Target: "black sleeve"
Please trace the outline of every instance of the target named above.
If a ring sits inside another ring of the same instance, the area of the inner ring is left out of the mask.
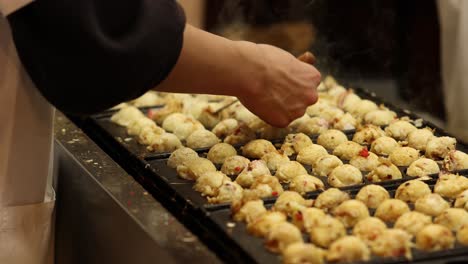
[[[118,103],[136,98],[155,86],[165,79],[176,63],[182,47],[185,18],[184,12],[174,0],[38,0],[7,17],[12,29],[13,37],[21,60],[35,84],[47,100],[60,110],[67,113],[79,115],[88,115],[108,108]]]

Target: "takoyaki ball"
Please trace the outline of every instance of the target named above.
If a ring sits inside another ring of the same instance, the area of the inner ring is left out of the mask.
[[[241,199],[243,194],[243,188],[235,182],[227,181],[226,180],[218,190],[217,196],[212,197],[208,197],[208,202],[211,203],[217,204],[218,203],[228,203],[233,201],[234,200]]]
[[[137,107],[147,107],[159,105],[163,105],[166,101],[156,93],[158,92],[153,91],[149,91],[144,94],[131,102],[131,104]]]
[[[292,179],[289,185],[289,190],[297,192],[302,195],[304,195],[308,192],[310,192],[318,190],[323,190],[324,188],[324,184],[320,179],[310,175],[306,174],[302,174],[297,176]]]
[[[388,199],[384,201],[377,207],[377,208],[374,216],[379,218],[385,222],[395,222],[399,217],[405,213],[410,211],[408,205],[404,202],[398,199]]]
[[[251,141],[244,146],[242,148],[242,152],[244,157],[255,159],[261,159],[262,156],[270,152],[277,152],[277,151],[273,144],[269,141],[262,139],[257,139]]]
[[[380,164],[379,157],[375,154],[371,152],[367,151],[367,149],[362,149],[359,155],[353,157],[349,162],[349,164],[357,168],[361,171],[371,171],[377,168],[378,165]]]
[[[367,245],[359,238],[355,236],[346,236],[337,240],[331,244],[329,249],[327,253],[327,261],[332,262],[342,263],[346,263],[356,261],[366,261],[370,260],[370,251]]]
[[[443,164],[443,168],[447,170],[448,171],[452,171],[468,169],[468,154],[465,153],[461,151],[456,150],[452,150],[445,156]]]
[[[282,256],[283,260],[282,263],[285,264],[324,264],[324,259],[326,255],[326,251],[309,243],[302,243],[300,242],[298,243],[291,244],[283,251]]]
[[[325,119],[328,123],[332,123],[337,119],[341,119],[342,116],[344,116],[344,111],[336,107],[330,107],[330,108],[323,109],[325,110],[321,113],[320,117]]]
[[[195,120],[195,121],[190,119],[180,123],[179,122],[173,132],[180,140],[186,140],[191,134],[197,130],[205,130],[202,124]]]
[[[457,241],[461,244],[465,246],[468,246],[468,224],[465,224],[458,230],[457,235]]]
[[[137,108],[133,106],[128,106],[121,108],[119,111],[112,115],[111,120],[112,122],[117,124],[121,126],[127,127],[134,121],[145,117],[143,113]]]
[[[316,226],[311,229],[309,233],[311,242],[320,247],[327,248],[335,241],[340,238],[346,235],[346,230],[342,222],[335,218],[327,214]]]
[[[121,103],[119,104],[118,104],[109,109],[110,110],[119,110],[123,108],[127,107],[130,105],[127,103]]]
[[[379,138],[385,136],[385,132],[379,127],[374,125],[368,124],[359,129],[358,130],[354,135],[352,141],[362,145],[369,145],[374,141]]]
[[[281,148],[281,149],[285,155],[290,156],[299,153],[301,150],[310,146],[313,145],[312,141],[309,136],[308,136],[303,133],[298,133],[296,134],[291,134],[287,135]]]
[[[385,136],[381,137],[380,137],[371,143],[371,152],[372,152],[378,155],[388,156],[389,155],[396,149],[400,147],[400,146],[396,140],[390,137]]]
[[[165,132],[162,128],[158,127],[154,121],[146,117],[142,117],[131,122],[129,126],[127,128],[127,134],[133,136],[138,136],[141,132],[144,129],[148,129],[153,131],[157,134],[161,134]]]
[[[468,188],[468,178],[461,176],[453,174],[440,174],[438,179],[434,187],[434,193],[440,194],[441,196],[454,199],[462,192]]]
[[[375,110],[377,110],[380,108],[375,103],[369,100],[365,99],[362,100],[358,102],[360,103],[356,105],[350,109],[350,113],[358,117],[363,117],[368,113]]]
[[[425,151],[428,141],[434,137],[433,131],[429,128],[421,128],[423,129],[418,129],[413,131],[408,134],[406,141],[408,142],[408,146],[412,147],[421,151]]]
[[[388,125],[393,121],[394,121],[397,116],[395,112],[387,110],[382,110],[378,109],[380,110],[374,110],[367,113],[364,117],[364,122],[367,124],[371,124],[377,126],[383,126]]]
[[[194,158],[187,160],[181,164],[177,166],[177,172],[180,177],[184,179],[190,180],[194,180],[198,179],[201,175],[207,172],[215,172],[216,168],[213,163],[209,160],[204,158],[196,157],[198,158]]]
[[[337,96],[342,93],[348,91],[344,87],[338,84],[338,83],[332,76],[328,75],[323,81],[323,83],[327,89],[327,93],[334,96]]]
[[[367,245],[371,245],[374,241],[376,241],[387,228],[386,224],[380,219],[375,217],[367,217],[357,222],[354,227],[352,233],[353,235],[358,237],[364,241]]]
[[[422,213],[414,211],[412,211],[404,214],[399,217],[395,223],[394,228],[396,228],[404,230],[410,234],[414,236],[416,236],[419,231],[426,226],[433,223],[432,222],[431,217]]]
[[[233,145],[241,144],[245,144],[255,139],[257,137],[256,136],[255,132],[246,125],[244,124],[239,124],[237,128],[235,128],[233,132],[225,137],[223,142]]]
[[[168,99],[164,107],[156,109],[150,109],[148,112],[148,117],[154,120],[156,123],[161,125],[166,118],[173,113],[182,112],[184,103],[181,100],[177,99]]]
[[[148,151],[163,152],[171,152],[176,150],[179,148],[183,147],[182,143],[181,142],[174,134],[170,133],[164,133],[159,135],[158,135],[151,140],[148,145],[147,148]]]
[[[295,212],[300,211],[312,203],[308,200],[305,200],[301,195],[296,192],[290,191],[286,191],[278,197],[272,209],[276,211],[282,212],[289,216],[293,216]]]
[[[292,131],[288,128],[278,128],[267,124],[262,128],[258,130],[257,129],[258,137],[260,138],[270,140],[274,140],[279,138],[283,138],[291,132]]]
[[[355,106],[357,104],[361,101],[361,98],[353,92],[348,90],[347,92],[341,94],[341,95],[338,102],[338,106],[348,112],[352,110]]]
[[[277,169],[275,175],[280,181],[286,183],[290,182],[293,178],[299,175],[307,174],[307,171],[299,162],[295,161],[289,161],[280,164]]]
[[[326,215],[326,214],[323,210],[316,208],[306,208],[299,211],[295,212],[293,216],[292,217],[292,222],[300,229],[309,232],[316,226],[320,225],[319,224]]]
[[[388,161],[384,161],[380,160],[380,164],[366,176],[369,181],[374,182],[378,182],[392,180],[401,179],[402,177],[401,171],[394,165],[390,162]]]
[[[289,245],[296,243],[303,242],[302,234],[298,228],[294,225],[290,223],[285,221],[273,226],[269,233],[267,234],[265,244],[266,248],[270,251],[276,253],[280,253],[284,251]]]
[[[451,230],[456,232],[460,229],[462,225],[467,224],[468,224],[468,211],[467,213],[464,209],[458,208],[448,208],[441,214],[437,216],[434,220],[434,224],[439,224],[445,226]]]
[[[279,181],[276,177],[269,175],[264,174],[257,177],[255,179],[253,183],[250,187],[252,191],[254,191],[259,198],[264,198],[268,197],[281,195],[283,192],[283,188]]]
[[[358,156],[361,152],[363,148],[361,145],[355,142],[351,141],[346,141],[340,144],[334,149],[333,154],[341,159],[345,160],[349,160],[356,156]]]
[[[415,210],[430,216],[437,216],[443,213],[446,209],[450,208],[450,204],[442,198],[439,194],[435,193],[431,193],[433,194],[428,194],[416,200],[415,205]]]
[[[301,150],[298,154],[296,158],[297,161],[303,164],[310,165],[314,166],[317,160],[323,156],[329,155],[326,149],[322,146],[317,144],[314,144],[310,146]]]
[[[298,118],[293,121],[288,125],[288,129],[291,131],[297,131],[297,128],[301,125],[306,121],[310,119],[311,118],[306,112],[302,117]]]
[[[250,200],[252,201],[247,201],[240,209],[239,211],[234,213],[233,218],[236,221],[243,221],[249,224],[260,218],[262,216],[267,212],[266,208],[265,208],[263,200]]]
[[[364,203],[368,208],[372,208],[374,209],[378,207],[382,202],[388,199],[390,199],[390,196],[387,190],[381,186],[379,185],[372,184],[362,187],[356,196],[356,199]]]
[[[455,238],[451,231],[446,227],[441,225],[435,224],[430,224],[421,229],[416,236],[416,245],[418,249],[426,251],[434,251],[450,249],[454,247]]]
[[[359,184],[363,182],[363,178],[362,174],[360,170],[353,166],[348,164],[344,164],[337,167],[332,170],[328,177],[328,182],[331,186],[336,187],[342,187]]]
[[[142,127],[138,134],[137,139],[138,143],[144,145],[149,145],[154,142],[157,138],[166,133],[165,130],[159,127]]]
[[[466,190],[462,192],[456,197],[456,199],[454,203],[454,207],[457,208],[465,208],[465,210],[468,210],[468,190]]]
[[[235,155],[237,156],[233,156],[226,158],[221,168],[221,171],[225,174],[229,176],[236,176],[242,172],[248,165],[250,162],[250,160],[242,156],[241,156]]]
[[[413,162],[417,160],[420,156],[419,151],[413,148],[409,147],[397,147],[390,153],[389,158],[391,162],[397,166],[408,166]]]
[[[330,125],[329,126],[329,122],[325,119],[321,117],[313,117],[303,122],[298,126],[296,131],[299,133],[303,133],[309,135],[315,135],[320,134],[328,130]]]
[[[322,114],[325,110],[333,107],[328,101],[324,100],[323,100],[319,98],[319,99],[315,104],[308,106],[306,110],[306,114],[312,117],[319,116],[323,115]]]
[[[218,143],[213,146],[210,149],[207,155],[207,158],[211,161],[216,164],[223,164],[228,157],[236,156],[237,155],[237,151],[232,145],[225,143]]]
[[[183,147],[172,152],[167,162],[167,165],[172,168],[176,168],[177,166],[181,165],[188,160],[199,157],[197,153],[193,150],[191,148]]]
[[[423,157],[416,160],[411,163],[406,172],[407,175],[413,177],[422,177],[427,176],[432,174],[436,174],[440,172],[440,169],[437,163],[433,160],[426,158]]]
[[[369,212],[367,207],[362,201],[352,199],[345,201],[336,207],[333,211],[333,215],[343,223],[346,228],[354,227],[355,224],[361,220],[365,219],[365,218],[369,217]]]
[[[194,96],[188,95],[188,96],[180,101],[183,102],[183,109],[181,112],[196,119],[200,116],[203,110],[209,106],[209,103],[205,100],[201,100],[198,98]]]
[[[220,121],[212,130],[212,132],[219,138],[224,138],[229,135],[233,133],[239,125],[237,120],[231,118]]]
[[[412,244],[411,242],[412,236],[405,231],[400,229],[385,229],[379,237],[379,239],[375,240],[371,245],[372,253],[378,256],[385,257],[400,257],[405,256],[408,260],[412,258],[411,250]]]
[[[273,172],[277,170],[280,164],[290,161],[287,155],[283,154],[281,154],[278,152],[270,152],[262,156],[261,160],[263,160],[266,164],[270,171]]]
[[[333,150],[340,144],[344,142],[348,141],[346,135],[342,132],[338,130],[334,129],[331,129],[324,132],[318,136],[317,140],[317,144],[321,145],[327,149],[332,150]]]
[[[281,212],[277,212],[267,211],[267,212],[247,225],[247,229],[250,234],[260,237],[265,237],[275,225],[278,225],[279,223],[286,222],[287,218],[285,214]]]
[[[172,113],[166,117],[162,124],[162,128],[166,130],[168,132],[174,132],[178,125],[185,122],[188,122],[188,120],[192,121],[196,121],[195,120],[193,117],[185,115],[186,114],[180,113]]]
[[[259,118],[257,116],[254,120],[249,123],[248,124],[249,127],[258,134],[259,138],[266,139],[270,140],[279,138],[283,138],[291,131],[287,128],[280,128],[274,127],[268,124]]]
[[[332,124],[333,122],[333,128],[336,129],[343,131],[354,130],[358,126],[358,122],[351,114],[347,113],[337,118],[333,119]]]
[[[161,92],[158,94],[166,100],[166,103],[170,101],[174,101],[179,100],[181,101],[186,100],[195,100],[194,96],[192,94],[182,93],[171,93]]]
[[[212,172],[207,172],[203,174],[196,180],[196,184],[194,186],[194,190],[201,193],[203,197],[204,196],[217,196],[218,191],[224,182],[230,182],[231,180],[226,175],[221,172],[215,171],[210,171]]]
[[[444,136],[446,137],[434,137],[428,141],[428,142],[426,146],[425,156],[429,158],[437,160],[440,159],[444,159],[445,157],[450,151],[455,150],[456,142],[457,142],[455,138]]]
[[[385,130],[387,136],[392,137],[397,140],[406,140],[409,134],[414,131],[418,129],[417,128],[409,122],[404,120],[398,120],[394,122],[393,122],[386,127]]]
[[[187,147],[194,148],[194,149],[201,148],[208,148],[213,146],[220,142],[220,141],[217,136],[210,131],[203,129],[198,129],[200,130],[196,130],[187,137],[186,142]]]
[[[340,190],[336,188],[329,188],[317,196],[317,197],[314,203],[314,207],[321,209],[322,209],[326,212],[330,211],[332,210],[343,202],[350,199],[350,198],[349,194]]]
[[[222,119],[229,118],[233,118],[237,120],[242,123],[248,124],[257,118],[254,114],[247,109],[242,103],[238,102],[225,109],[221,112],[221,117]]]
[[[196,116],[197,120],[201,122],[207,129],[212,129],[221,121],[221,117],[219,113],[216,113],[217,110],[224,106],[224,104],[222,103],[206,103],[208,104],[202,107],[200,112],[199,112],[198,116]]]
[[[397,189],[395,194],[395,198],[401,200],[405,202],[413,203],[418,199],[426,195],[431,193],[431,190],[429,186],[424,182],[420,180],[411,180],[401,184]]]
[[[325,177],[329,175],[336,167],[343,165],[343,162],[337,157],[336,156],[327,154],[327,155],[321,157],[317,160],[315,164],[314,171],[315,175]]]
[[[264,161],[260,160],[255,160],[251,162],[250,162],[244,170],[239,174],[235,180],[235,182],[245,188],[250,188],[250,187],[258,176],[265,175],[270,175],[270,172]]]

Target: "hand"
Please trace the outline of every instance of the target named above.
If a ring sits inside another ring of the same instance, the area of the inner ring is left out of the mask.
[[[320,82],[321,76],[315,67],[299,60],[287,52],[275,47],[268,45],[258,45],[246,42],[240,42],[239,44],[241,51],[248,60],[255,65],[257,70],[250,72],[249,82],[242,88],[236,96],[247,108],[266,122],[277,127],[284,127],[294,120],[304,115],[307,107],[315,103],[318,99],[316,89]]]

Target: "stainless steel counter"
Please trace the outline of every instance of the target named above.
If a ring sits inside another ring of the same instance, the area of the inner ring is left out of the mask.
[[[57,189],[56,230],[56,263],[146,263],[220,263],[219,259],[202,243],[161,205],[153,196],[149,194],[124,170],[78,128],[63,115],[57,112],[55,123],[55,169],[58,176]]]

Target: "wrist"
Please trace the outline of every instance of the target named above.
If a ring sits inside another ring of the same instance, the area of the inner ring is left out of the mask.
[[[245,97],[255,97],[261,95],[264,81],[267,69],[263,55],[257,44],[246,41],[233,41],[233,44],[235,52],[235,57],[238,61],[234,64],[237,69],[233,69],[238,73],[237,80],[237,88],[233,89],[234,93],[237,93],[232,95],[240,98]]]

